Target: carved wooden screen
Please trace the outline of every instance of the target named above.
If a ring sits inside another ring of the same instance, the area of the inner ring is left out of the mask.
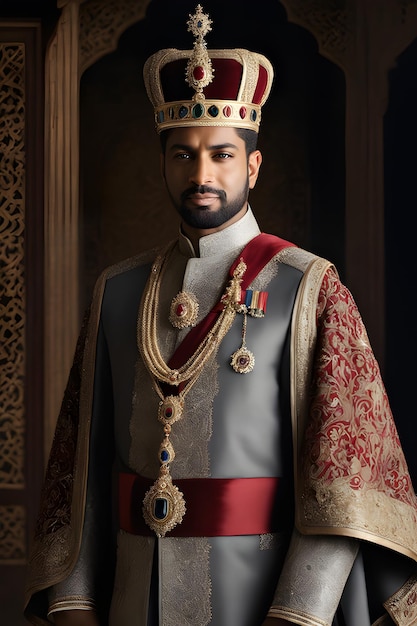
[[[0,578],[1,623],[17,626],[24,623],[22,615],[24,573],[28,549],[28,535],[32,529],[43,471],[41,434],[42,428],[41,394],[42,384],[42,211],[42,125],[43,87],[40,77],[41,58],[40,47],[40,24],[31,22],[17,25],[0,23],[0,330]]]

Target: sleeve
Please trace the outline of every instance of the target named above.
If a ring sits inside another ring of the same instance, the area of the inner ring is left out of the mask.
[[[107,538],[111,536],[111,525],[107,521],[112,519],[111,504],[111,472],[113,453],[112,419],[113,409],[111,371],[106,341],[101,323],[98,331],[93,402],[86,503],[81,545],[77,561],[69,576],[64,580],[48,589],[49,616],[56,611],[74,609],[94,610],[101,604],[102,588],[100,573],[103,567],[108,568],[107,558],[111,558],[112,551]],[[107,552],[102,550],[104,544],[107,548]]]
[[[56,611],[75,609],[94,610],[96,606],[95,602],[94,575],[94,564],[96,560],[96,554],[97,548],[93,531],[94,508],[91,499],[88,495],[87,500],[85,519],[81,547],[77,562],[70,575],[63,581],[53,586],[48,589],[48,618]]]
[[[358,541],[351,538],[326,536],[305,536],[294,530],[284,566],[280,578],[268,616],[286,619],[293,623],[305,626],[331,626],[347,579],[349,575],[358,551]]]
[[[306,626],[331,626],[346,583],[358,552],[359,541],[348,537],[324,535],[305,535],[294,529],[290,545],[269,613],[270,617],[282,618],[294,623]],[[318,293],[317,334],[318,338],[315,346],[320,346],[320,324],[326,302],[326,295],[329,291],[327,280],[338,280],[332,269],[326,271],[323,285]],[[320,363],[321,353],[316,349],[313,362],[313,371],[316,367],[315,362]],[[308,405],[313,406],[311,397]]]

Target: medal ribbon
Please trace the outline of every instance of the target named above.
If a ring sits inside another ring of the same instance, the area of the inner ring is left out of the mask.
[[[248,265],[241,284],[242,293],[251,283],[270,260],[283,249],[289,247],[295,247],[295,244],[289,242],[276,236],[265,233],[260,233],[249,242],[241,253],[237,257],[229,270],[229,278],[232,278],[235,270],[241,259]],[[183,365],[194,353],[207,334],[213,326],[219,314],[223,310],[223,305],[220,300],[213,308],[204,319],[191,329],[174,353],[168,363],[169,367],[173,369],[177,369]]]

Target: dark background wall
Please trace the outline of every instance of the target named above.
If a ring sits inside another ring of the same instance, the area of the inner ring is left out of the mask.
[[[384,123],[385,195],[385,256],[386,278],[386,352],[385,379],[392,407],[397,420],[403,445],[417,485],[417,470],[416,449],[417,443],[416,404],[414,396],[417,374],[417,327],[414,302],[417,281],[416,229],[417,193],[416,177],[417,173],[417,82],[414,78],[417,72],[417,39],[398,58],[396,67],[391,70],[388,105]]]

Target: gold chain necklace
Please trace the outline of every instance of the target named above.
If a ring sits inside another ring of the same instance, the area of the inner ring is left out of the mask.
[[[209,359],[218,349],[222,340],[230,328],[237,313],[241,311],[241,283],[247,266],[241,258],[221,299],[223,307],[215,323],[185,364],[176,369],[170,368],[161,355],[157,335],[157,315],[162,281],[174,244],[170,244],[156,259],[153,265],[143,297],[138,322],[138,347],[144,363],[151,376],[153,385],[160,398],[158,417],[164,428],[164,437],[159,449],[160,468],[158,478],[145,495],[143,502],[143,514],[145,521],[158,537],[162,537],[181,522],[186,511],[185,502],[182,492],[173,484],[169,466],[175,457],[175,452],[170,439],[172,425],[182,418],[183,413],[185,397],[198,378]],[[162,382],[179,388],[178,394],[165,396],[161,387]]]

